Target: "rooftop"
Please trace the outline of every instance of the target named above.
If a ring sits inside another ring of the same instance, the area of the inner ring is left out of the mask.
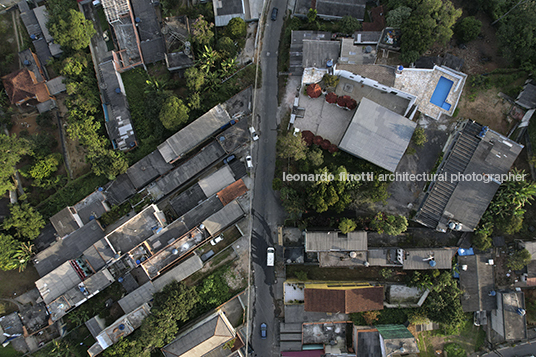
[[[165,59],[168,70],[173,71],[190,67],[194,65],[194,62],[191,56],[188,55],[181,51],[182,52],[165,53]]]
[[[375,329],[368,328],[366,329],[361,329],[354,325],[353,337],[354,339],[354,348],[357,352],[357,356],[382,356],[382,355],[379,337],[379,332]]]
[[[225,152],[219,143],[214,140],[202,149],[197,154],[181,164],[176,168],[156,181],[148,188],[148,192],[157,200],[169,194],[196,176],[216,161],[222,158],[225,154]]]
[[[29,49],[24,50],[18,53],[20,62],[29,70],[33,73],[35,77],[37,82],[41,82],[45,80],[45,77],[38,59],[36,55]]]
[[[394,87],[411,94],[417,97],[416,104],[420,112],[434,119],[438,120],[442,114],[452,116],[455,110],[464,87],[467,75],[444,66],[436,66],[432,69],[405,69],[399,74],[397,74]],[[438,105],[435,98],[441,96],[441,103]]]
[[[150,302],[153,298],[153,294],[157,291],[154,286],[153,282],[150,281],[142,285],[132,292],[121,298],[118,302],[124,312],[127,314],[133,311],[138,308],[142,304]]]
[[[363,98],[339,145],[340,149],[371,162],[391,172],[395,172],[398,165],[408,146],[416,127],[416,123],[398,114],[387,109],[367,98]]]
[[[348,352],[346,342],[347,331],[352,328],[353,324],[345,322],[326,322],[322,323],[304,323],[302,326],[302,342],[304,345],[309,344],[325,345],[326,352],[335,353],[344,353]]]
[[[27,333],[31,335],[48,326],[49,324],[49,318],[46,306],[43,302],[39,302],[34,305],[25,305],[20,309],[19,314],[22,322],[27,332]]]
[[[145,304],[128,314],[126,314],[102,331],[96,338],[97,342],[88,349],[88,354],[92,357],[98,354],[107,348],[116,343],[122,338],[130,334],[141,325],[143,321],[149,314],[150,309],[149,305]]]
[[[363,231],[358,231],[350,232],[345,235],[337,232],[313,232],[309,231],[305,233],[305,246],[306,252],[345,251],[360,251],[367,250],[367,232]]]
[[[111,244],[115,251],[125,253],[129,251],[148,238],[155,234],[158,234],[162,228],[166,225],[165,218],[162,212],[155,205],[151,205],[117,228],[106,236],[106,238]]]
[[[51,95],[56,95],[62,92],[66,92],[66,85],[64,81],[66,81],[66,78],[62,76],[58,76],[46,82],[47,87]]]
[[[19,105],[29,100],[34,99],[41,103],[50,99],[50,95],[44,82],[37,82],[34,73],[27,68],[22,68],[22,69],[2,77],[3,84],[7,95],[11,103]]]
[[[83,223],[77,215],[74,207],[66,207],[60,211],[53,216],[49,219],[59,237],[61,238],[66,236],[70,234],[78,229],[83,226]]]
[[[415,353],[419,353],[417,342],[415,338],[407,328],[403,325],[377,325],[375,326],[383,340],[384,348],[386,355],[393,355]]]
[[[222,209],[218,211],[203,221],[205,228],[211,235],[215,235],[228,226],[232,223],[236,221],[244,215],[244,212],[237,201],[233,201]]]
[[[340,59],[339,57],[337,68],[342,69],[340,66],[342,64],[346,64],[373,65],[375,61],[376,57],[376,52],[375,47],[368,45],[356,45],[353,38],[341,38],[341,44]],[[376,69],[383,68],[379,66],[375,66]]]
[[[179,334],[175,340],[162,348],[162,353],[167,357],[197,357],[202,356],[211,351],[221,346],[235,336],[235,331],[223,313],[218,311],[199,322],[190,328]]]
[[[320,40],[329,41],[331,38],[331,32],[309,31],[291,31],[290,58],[289,71],[296,75],[301,75],[303,71],[303,56],[304,40],[313,40],[315,41]]]
[[[208,176],[200,180],[197,185],[201,188],[206,197],[209,197],[223,189],[229,185],[235,182],[235,180],[230,169],[228,165],[223,165],[220,169]]]
[[[232,18],[239,17],[245,20],[245,10],[243,0],[217,0],[213,2],[213,7],[215,18],[215,26],[217,27],[226,26]]]
[[[155,150],[128,168],[126,173],[134,187],[139,190],[144,187],[150,182],[174,168],[173,165],[167,163],[162,157],[159,151]]]
[[[452,259],[456,253],[457,248],[431,248],[427,249],[417,248],[412,249],[404,249],[404,257],[403,270],[417,270],[440,269],[451,269],[452,265]]]
[[[77,272],[73,267],[71,261],[67,261],[45,276],[35,282],[36,285],[44,301],[47,305],[54,300],[70,289],[77,286],[82,280]]]
[[[464,63],[464,60],[453,55],[448,53],[443,57],[439,56],[433,57],[420,57],[415,63],[416,68],[423,68],[432,69],[436,66],[440,66],[442,65],[452,69],[456,71],[461,71]]]
[[[313,40],[303,39],[303,55],[302,64],[303,68],[307,68],[311,67],[318,68],[327,68],[328,61],[332,61],[332,65],[337,62],[340,52],[341,45],[340,41]]]
[[[136,139],[131,121],[129,109],[125,91],[121,76],[115,69],[113,61],[107,61],[98,65],[99,71],[98,77],[105,111],[105,119],[107,131],[114,149],[129,150],[137,145]]]
[[[114,180],[107,184],[104,192],[109,202],[114,205],[119,205],[126,201],[129,197],[133,196],[136,192],[135,188],[127,173],[120,175]]]
[[[153,283],[157,291],[161,290],[167,285],[174,281],[179,282],[187,278],[193,274],[198,271],[203,267],[203,263],[199,256],[194,254],[189,257],[185,259],[175,266],[168,271],[163,274],[159,275]]]
[[[163,37],[161,32],[160,25],[156,11],[157,4],[150,0],[131,0],[132,8],[136,21],[137,21],[136,25],[140,40],[140,45],[144,64],[150,64],[164,60],[164,55],[166,51]]]
[[[461,231],[473,232],[499,187],[501,182],[497,179],[497,175],[503,175],[508,173],[510,168],[521,151],[523,146],[494,131],[485,129],[479,124],[472,121],[467,121],[459,125],[453,135],[452,143],[445,153],[444,158],[437,171],[438,174],[447,176],[447,180],[437,180],[431,185],[423,202],[415,218],[416,221],[426,226],[442,231],[446,231],[450,222],[461,223]],[[467,180],[461,180],[460,174],[472,178]],[[480,175],[480,179],[471,177],[472,175]]]
[[[403,250],[396,248],[370,248],[367,253],[367,258],[370,266],[397,266],[401,267],[403,263]],[[400,261],[399,257],[400,255]]]
[[[309,0],[298,0],[295,5],[294,12],[297,16],[306,16],[310,8],[316,8],[319,17],[327,19],[340,19],[345,16],[350,16],[362,21],[364,20],[366,0],[319,0],[315,1]]]
[[[239,179],[221,190],[221,191],[217,192],[217,196],[221,201],[224,206],[226,206],[237,198],[245,194],[248,190],[244,183],[243,179]]]
[[[358,286],[352,283],[327,283],[322,285],[320,284],[306,284],[304,292],[305,294],[305,311],[329,312],[336,313],[342,312],[347,313],[377,310],[383,310],[384,290],[383,286],[372,287],[368,285]]]
[[[53,41],[53,37],[50,34],[46,25],[47,25],[48,21],[48,13],[45,6],[43,5],[44,6],[39,6],[34,9],[33,10],[34,13],[41,29],[43,34],[43,36],[47,43]]]
[[[95,219],[63,239],[59,240],[48,248],[38,253],[33,259],[35,267],[41,277],[46,275],[68,260],[77,258],[81,256],[83,252],[104,237],[104,233],[99,223]]]
[[[224,125],[228,123],[231,119],[228,113],[222,106],[218,104],[196,120],[169,138],[162,144],[157,147],[165,161],[169,163],[177,160],[181,158],[186,154],[209,138]]]
[[[524,296],[523,292],[502,292],[497,294],[497,303],[499,311],[495,310],[495,313],[492,313],[492,323],[493,329],[497,331],[497,323],[499,327],[498,332],[508,341],[525,339],[527,336],[526,317],[519,314],[517,309],[525,309]]]
[[[108,243],[105,239],[101,239],[88,248],[83,252],[82,258],[86,260],[94,271],[98,271],[106,265],[110,261],[114,258],[115,254],[112,249]]]
[[[120,20],[111,24],[116,40],[116,45],[119,50],[112,52],[114,60],[117,67],[117,70],[121,72],[142,64],[142,58],[140,52],[140,44],[138,41],[138,34],[130,13],[120,18]]]
[[[517,104],[526,109],[531,109],[536,108],[536,82],[528,80],[525,84],[522,91],[521,91],[516,99],[516,104]]]
[[[83,224],[87,224],[93,220],[102,216],[106,212],[110,210],[106,202],[106,198],[102,192],[97,190],[91,194],[86,197],[82,200],[75,204],[74,208],[76,213],[82,222]]]
[[[129,0],[102,0],[101,3],[103,7],[106,17],[109,23],[113,23],[120,20],[120,18],[128,14],[129,14]]]
[[[495,291],[494,276],[494,270],[493,265],[488,264],[488,261],[493,258],[491,254],[475,254],[477,255],[458,256],[458,265],[460,286],[464,293],[461,298],[462,305],[464,312],[486,311],[490,311],[497,308],[497,300],[495,296],[490,296],[490,292]]]
[[[35,48],[37,57],[38,57],[40,63],[42,64],[46,64],[53,57],[51,52],[51,48],[55,48],[54,44],[53,43],[49,44],[42,38],[38,38],[40,39],[35,40],[32,42]]]

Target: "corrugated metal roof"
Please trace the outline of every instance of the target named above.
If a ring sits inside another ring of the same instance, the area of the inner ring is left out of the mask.
[[[346,235],[340,234],[337,232],[306,232],[305,243],[307,252],[345,251],[358,251],[367,250],[367,232],[363,231],[353,231],[355,232],[350,232]]]

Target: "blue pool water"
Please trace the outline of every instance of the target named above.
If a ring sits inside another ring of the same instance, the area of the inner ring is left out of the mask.
[[[453,81],[450,80],[444,77],[440,77],[440,78],[430,100],[431,103],[448,111],[451,107],[451,104],[445,102],[450,90],[453,85]]]

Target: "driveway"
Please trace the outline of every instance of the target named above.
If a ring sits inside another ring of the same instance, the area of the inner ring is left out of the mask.
[[[258,356],[279,356],[279,350],[277,341],[279,321],[276,319],[274,301],[274,267],[266,267],[266,256],[267,248],[275,245],[277,238],[277,226],[283,223],[284,213],[280,205],[279,200],[272,189],[272,181],[275,169],[275,147],[277,136],[277,116],[278,112],[277,91],[277,65],[278,49],[286,0],[274,0],[266,5],[265,12],[270,14],[273,6],[280,8],[278,19],[272,22],[269,17],[264,28],[264,34],[259,58],[262,71],[262,88],[257,91],[256,101],[257,105],[253,122],[260,136],[253,154],[253,160],[256,166],[253,204],[252,209],[253,222],[252,231],[252,264],[254,271],[254,280],[255,294],[252,307],[252,329],[251,343]],[[268,327],[267,339],[260,339],[260,325],[263,321]]]

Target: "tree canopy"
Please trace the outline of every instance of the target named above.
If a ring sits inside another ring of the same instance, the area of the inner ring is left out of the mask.
[[[482,24],[479,20],[472,16],[468,16],[457,22],[454,28],[455,34],[457,38],[461,41],[465,43],[469,42],[477,38],[480,33]]]
[[[11,179],[16,170],[15,165],[20,161],[21,157],[31,153],[29,142],[24,139],[18,138],[14,135],[10,136],[4,134],[0,134],[0,195],[4,195],[8,191],[14,189],[15,185]]]
[[[231,19],[226,27],[225,32],[228,37],[234,40],[242,39],[246,37],[247,31],[247,26],[245,22],[242,18],[238,17],[235,17]]]
[[[211,30],[214,26],[213,24],[206,21],[203,15],[199,15],[192,25],[192,33],[193,41],[202,46],[205,45],[209,45],[212,41],[215,33]]]
[[[41,214],[32,207],[31,207],[29,203],[24,203],[20,204],[15,204],[10,207],[10,216],[3,221],[3,228],[7,230],[14,229],[14,236],[23,240],[32,240],[38,237],[42,229],[45,225],[45,222]]]
[[[507,267],[513,270],[520,270],[522,269],[531,261],[532,257],[530,253],[527,249],[522,249],[514,252],[514,254],[508,257],[507,263]]]
[[[91,21],[85,19],[84,15],[79,11],[75,9],[70,9],[65,13],[64,13],[59,17],[54,16],[49,21],[47,25],[51,35],[54,37],[55,41],[63,47],[71,48],[76,51],[86,48],[89,46],[92,36],[96,34],[96,32]]]
[[[216,48],[222,55],[222,57],[228,57],[233,58],[235,57],[237,53],[237,49],[235,43],[230,37],[224,36],[220,38],[219,39],[217,43]]]
[[[296,136],[289,134],[282,136],[280,136],[277,142],[278,155],[283,158],[290,158],[296,161],[305,159],[307,152],[307,147],[306,143],[303,139],[301,133],[298,133]]]
[[[380,233],[384,233],[389,235],[394,236],[398,235],[406,231],[408,226],[408,222],[406,217],[399,215],[387,215],[381,212],[379,212],[371,222],[371,227],[376,230]]]
[[[410,7],[404,6],[399,6],[393,10],[389,11],[387,15],[386,20],[387,26],[396,28],[400,28],[406,20],[410,17],[412,10]]]
[[[4,234],[0,234],[0,269],[6,271],[14,269],[18,266],[15,261],[14,256],[18,248],[20,243],[15,240],[12,236]]]
[[[361,22],[354,17],[350,16],[344,16],[339,22],[339,31],[345,34],[352,34],[356,31],[360,30],[361,28]]]
[[[159,118],[165,128],[172,131],[176,131],[179,127],[187,122],[189,118],[188,114],[189,110],[188,106],[180,99],[173,95],[168,97],[164,103],[160,112]]]
[[[351,219],[347,218],[342,218],[339,225],[339,230],[341,230],[341,233],[346,234],[353,231],[357,228],[357,226],[356,222]]]

